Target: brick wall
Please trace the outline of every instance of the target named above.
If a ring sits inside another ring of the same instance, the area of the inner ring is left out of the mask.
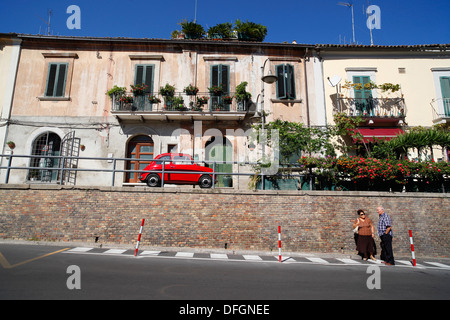
[[[226,242],[229,250],[277,250],[277,225],[282,225],[283,251],[354,253],[354,244],[351,221],[356,218],[356,209],[365,209],[371,219],[376,223],[378,218],[375,208],[382,204],[393,220],[395,255],[410,256],[409,229],[413,231],[416,256],[450,257],[450,212],[449,197],[443,194],[401,193],[396,194],[369,192],[284,191],[248,192],[229,190],[210,190],[171,188],[160,189],[115,187],[109,188],[93,188],[32,185],[0,185],[0,238],[6,239],[93,242],[95,237],[99,237],[99,242],[129,244],[132,249],[136,242],[141,220],[146,219],[141,241],[141,246],[224,248]]]

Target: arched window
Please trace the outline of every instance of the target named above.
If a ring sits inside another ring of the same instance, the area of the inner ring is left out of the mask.
[[[28,173],[28,180],[33,181],[49,182],[58,180],[58,174],[59,170],[51,169],[52,168],[59,168],[59,159],[51,158],[46,156],[60,156],[61,139],[58,134],[48,131],[38,136],[33,142],[31,155],[40,157],[31,158],[30,167],[36,167],[40,169],[30,169]]]

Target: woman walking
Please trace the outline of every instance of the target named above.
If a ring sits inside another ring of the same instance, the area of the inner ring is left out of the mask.
[[[358,231],[357,246],[356,248],[358,252],[362,253],[364,256],[363,260],[367,261],[369,256],[372,260],[376,261],[373,255],[374,251],[374,227],[370,218],[366,217],[365,212],[361,209],[357,211],[358,217],[353,224],[353,229],[358,227]]]

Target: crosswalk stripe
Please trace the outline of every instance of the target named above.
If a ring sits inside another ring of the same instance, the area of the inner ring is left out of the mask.
[[[71,249],[66,252],[86,252],[91,250],[94,248],[82,247],[78,247]]]
[[[139,254],[142,255],[158,255],[162,252],[160,251],[143,251]]]
[[[178,257],[193,257],[194,255],[194,253],[188,252],[177,252],[175,256]]]
[[[243,255],[244,259],[249,260],[262,260],[262,258],[260,256],[256,255]]]
[[[450,269],[450,265],[437,262],[432,262],[424,261],[424,264],[416,264],[416,267],[425,268],[429,265],[436,267],[447,269]],[[95,248],[90,247],[76,247],[66,251],[69,253],[82,253],[89,252]],[[321,258],[315,257],[304,257],[311,262],[322,264],[330,264],[331,262]],[[102,252],[96,252],[100,254],[121,254],[128,250],[125,249],[109,249]],[[161,251],[144,250],[138,254],[141,256],[160,256]],[[361,262],[347,258],[333,258],[345,264],[350,264],[361,265]],[[214,253],[210,253],[209,256],[212,259],[219,259],[226,260],[231,258],[226,254]],[[245,260],[254,261],[263,261],[264,259],[258,255],[241,255]],[[174,257],[183,257],[190,258],[194,257],[194,252],[177,252]],[[412,262],[407,260],[396,260],[396,263],[403,265],[412,266]],[[297,260],[288,256],[282,256],[282,262],[297,262]],[[382,265],[382,260],[378,260],[374,261],[370,259],[366,261],[375,264]],[[279,256],[275,256],[274,259],[279,261]]]
[[[228,256],[225,254],[217,254],[211,253],[210,256],[210,258],[215,259],[228,259]]]
[[[106,251],[105,250],[104,254],[120,254],[128,250],[120,249],[110,249]]]
[[[450,268],[450,266],[449,265],[441,264],[443,263],[433,262],[425,262],[425,263],[433,265],[438,267],[445,268]]]
[[[346,264],[360,264],[360,262],[355,261],[355,260],[343,258],[335,258],[338,260]]]
[[[311,257],[309,257],[305,258],[311,261],[311,262],[318,263],[327,263],[325,264],[329,263],[329,262],[321,258]]]
[[[383,264],[381,260],[378,260],[374,261],[370,259],[366,260],[368,261],[375,264],[381,264],[379,265]]]

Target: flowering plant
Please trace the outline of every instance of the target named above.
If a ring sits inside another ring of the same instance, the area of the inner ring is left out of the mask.
[[[188,86],[184,88],[184,92],[188,95],[195,95],[197,94],[199,90],[198,87],[194,86],[193,87],[190,83]]]
[[[131,96],[122,95],[119,99],[120,102],[125,103],[133,103],[133,97]]]
[[[202,105],[207,103],[209,98],[210,97],[204,96],[200,97],[198,97],[197,100],[197,105],[201,106]]]
[[[326,156],[328,157],[301,157],[298,161],[300,172],[310,173],[320,176],[326,176],[332,180],[349,179],[355,184],[368,185],[386,184],[388,186],[393,184],[402,186],[406,184],[414,178],[423,181],[428,184],[433,182],[437,182],[450,177],[450,164],[443,162],[437,163],[433,161],[415,162],[417,161],[368,158],[357,156],[342,156],[338,158]]]
[[[148,86],[146,85],[141,84],[137,84],[135,85],[129,85],[131,86],[131,90],[133,94],[138,95],[142,95],[147,90]]]
[[[221,85],[217,86],[213,86],[208,88],[209,92],[214,95],[221,95],[223,93],[223,89]]]
[[[227,95],[223,97],[223,100],[224,104],[231,104],[232,102],[233,96]]]
[[[149,95],[149,102],[153,104],[159,103],[162,101],[159,98],[154,95]]]

